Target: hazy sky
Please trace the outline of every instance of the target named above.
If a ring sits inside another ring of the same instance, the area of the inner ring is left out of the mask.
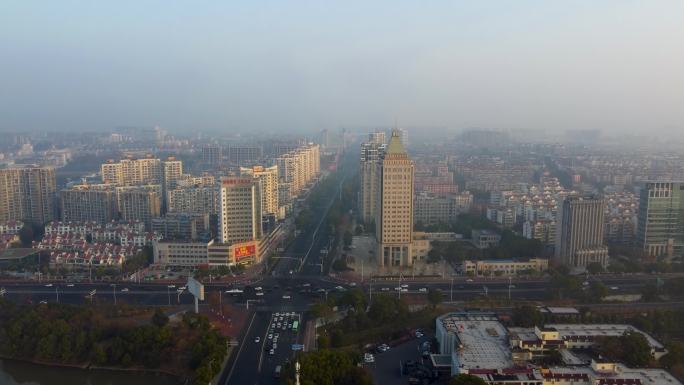
[[[609,131],[651,131],[665,128],[684,136],[684,0],[470,1],[368,1],[264,1],[144,1],[57,1],[1,0],[0,5],[0,130],[47,130],[70,129],[107,130],[120,125],[159,125],[172,130],[306,130],[327,128],[391,125],[397,118],[402,126],[525,128],[557,130],[597,128]]]

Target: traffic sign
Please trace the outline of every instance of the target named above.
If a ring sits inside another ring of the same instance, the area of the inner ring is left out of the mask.
[[[299,344],[292,344],[292,347],[291,347],[293,351],[296,351],[303,350],[304,346],[305,345]]]
[[[3,286],[3,288],[0,288],[0,297],[2,297],[6,294],[6,290]]]
[[[96,289],[92,289],[94,290],[91,290],[89,294],[90,296],[94,296],[96,293]]]

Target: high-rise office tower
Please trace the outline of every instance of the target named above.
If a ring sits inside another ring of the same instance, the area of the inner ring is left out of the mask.
[[[671,257],[684,255],[684,182],[677,182],[665,181],[663,182],[647,182],[641,187],[637,232],[637,243],[648,255],[654,257],[662,256]]]
[[[252,177],[259,179],[261,188],[260,194],[262,201],[262,215],[274,215],[277,219],[279,215],[278,182],[278,167],[276,166],[267,167],[259,166],[255,166],[250,168],[240,168],[240,175]]]
[[[413,209],[414,163],[409,157],[401,141],[400,132],[393,130],[389,143],[380,162],[378,162],[378,190],[379,204],[376,211],[376,226],[377,258],[380,266],[411,266],[413,262],[412,254],[413,232]]]
[[[62,219],[65,221],[70,221],[79,222],[92,221],[104,224],[118,218],[117,199],[115,185],[109,184],[89,185],[77,185],[70,188],[61,190],[61,197]]]
[[[145,185],[143,186],[131,186],[117,187],[117,201],[121,219],[128,221],[133,220],[144,222],[147,230],[151,229],[152,219],[161,215],[161,186],[157,185]]]
[[[385,137],[384,132],[380,131],[369,134],[369,141],[361,144],[360,163],[360,186],[361,188],[359,200],[359,210],[361,218],[364,223],[368,224],[375,220],[378,203],[378,173],[379,169],[377,165],[382,158],[387,146],[384,141]]]
[[[261,239],[262,235],[262,216],[261,209],[260,184],[259,180],[251,177],[229,177],[221,179],[219,206],[219,221],[218,230],[220,243],[227,244]]]
[[[608,248],[603,244],[604,236],[604,218],[605,204],[604,200],[593,196],[568,196],[562,202],[558,211],[555,250],[555,256],[564,266],[579,268],[585,267],[591,263],[599,263],[605,267],[608,263]]]
[[[0,222],[15,220],[29,221],[39,224],[43,224],[55,219],[56,212],[55,203],[56,183],[54,169],[50,167],[27,166],[18,166],[0,170]]]

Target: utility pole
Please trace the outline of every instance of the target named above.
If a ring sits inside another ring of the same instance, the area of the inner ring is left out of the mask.
[[[59,299],[58,286],[55,286],[56,299],[56,303],[59,303]]]
[[[170,298],[170,289],[168,284],[167,287],[167,291],[168,301],[168,305],[169,307],[171,303]]]
[[[450,294],[450,302],[453,302],[453,288],[454,278],[452,275],[451,279]]]
[[[116,306],[117,301],[116,298],[116,284],[112,284],[113,290],[113,295],[114,305]]]
[[[363,282],[364,276],[364,262],[362,258],[361,260],[361,282]]]
[[[512,278],[513,277],[509,276],[508,294],[508,299],[510,302],[511,298],[511,294]]]
[[[399,291],[398,298],[401,299],[402,285],[401,287],[402,274],[400,271],[399,280]]]

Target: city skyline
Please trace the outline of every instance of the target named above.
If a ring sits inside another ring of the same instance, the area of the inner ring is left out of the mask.
[[[172,132],[303,132],[325,128],[391,126],[397,121],[404,127],[531,129],[559,132],[570,129],[593,129],[624,133],[659,131],[674,134],[683,128],[684,76],[679,69],[683,67],[684,5],[679,1],[613,2],[580,1],[571,5],[552,2],[436,2],[430,5],[407,2],[350,2],[334,5],[311,2],[258,3],[240,2],[195,4],[118,2],[109,4],[7,2],[0,17],[0,42],[5,58],[0,65],[4,91],[0,96],[0,131],[100,131],[122,126],[164,126]]]

